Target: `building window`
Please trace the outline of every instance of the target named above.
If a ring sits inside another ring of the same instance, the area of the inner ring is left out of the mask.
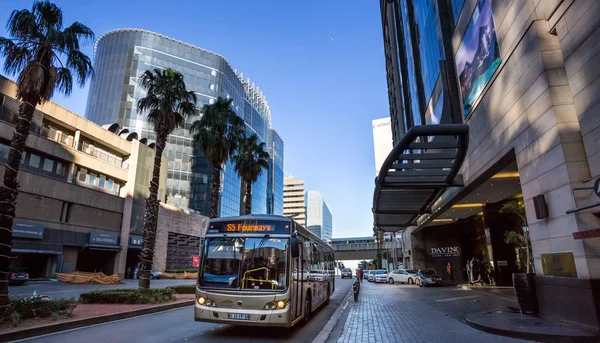
[[[90,172],[89,177],[88,183],[91,185],[97,185],[97,175],[93,173],[91,173]]]
[[[54,161],[50,159],[46,158],[44,160],[43,166],[43,170],[47,172],[52,172],[54,165]]]
[[[65,176],[66,174],[66,167],[63,163],[59,162],[57,162],[56,165],[56,169],[55,173],[60,176]]]
[[[78,180],[81,182],[86,182],[87,176],[87,170],[84,168],[80,168],[80,170],[78,174]]]
[[[29,166],[34,168],[38,169],[40,165],[41,157],[35,154],[30,154],[29,162]]]
[[[105,185],[106,177],[103,175],[101,175],[99,179],[99,186],[103,188],[105,187]]]

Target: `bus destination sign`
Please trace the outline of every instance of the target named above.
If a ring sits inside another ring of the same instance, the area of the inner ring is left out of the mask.
[[[276,234],[291,234],[290,223],[273,221],[241,221],[239,222],[231,222],[227,223],[219,222],[209,224],[208,233],[253,233]]]

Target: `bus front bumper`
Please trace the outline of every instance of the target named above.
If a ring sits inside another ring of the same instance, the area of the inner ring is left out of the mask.
[[[195,321],[202,322],[208,322],[235,325],[244,326],[284,327],[289,327],[293,325],[290,320],[289,305],[281,310],[251,310],[224,308],[211,307],[199,305],[196,301],[194,311],[194,315]],[[233,317],[237,319],[230,319]]]

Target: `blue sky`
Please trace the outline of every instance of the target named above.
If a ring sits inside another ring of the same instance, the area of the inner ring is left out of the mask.
[[[321,191],[333,214],[333,237],[371,235],[373,221],[371,210],[375,172],[371,120],[389,116],[382,33],[378,1],[362,0],[337,1],[327,0],[284,1],[280,0],[170,0],[106,0],[100,1],[54,0],[63,9],[66,26],[76,20],[86,24],[99,36],[109,30],[120,28],[141,28],[160,33],[221,54],[239,71],[252,80],[264,91],[271,109],[273,125],[285,141],[285,171],[295,177],[305,179],[307,189]],[[83,89],[76,89],[69,99],[56,94],[53,101],[84,116],[88,85]],[[0,36],[6,37],[5,24],[11,11],[31,7],[32,1],[18,0],[1,0],[0,5]],[[84,49],[92,57],[93,49],[91,44]]]

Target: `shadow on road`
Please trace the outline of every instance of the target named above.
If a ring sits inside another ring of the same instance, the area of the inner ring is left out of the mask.
[[[243,340],[250,340],[254,339],[262,341],[280,341],[292,339],[303,327],[302,324],[298,324],[291,328],[282,328],[278,327],[270,328],[263,327],[241,326],[226,325],[215,329],[211,334],[212,338],[217,338]],[[309,325],[316,320],[318,315],[326,306],[324,304],[311,314],[311,318],[308,324]]]

